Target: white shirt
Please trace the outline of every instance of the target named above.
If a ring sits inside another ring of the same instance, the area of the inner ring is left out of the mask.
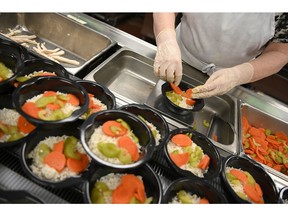
[[[182,55],[182,60],[201,71],[210,75],[217,70],[221,68],[231,67],[251,60],[253,59],[261,53],[266,43],[274,36],[275,28],[275,13],[184,13],[180,23],[177,28],[177,39]]]

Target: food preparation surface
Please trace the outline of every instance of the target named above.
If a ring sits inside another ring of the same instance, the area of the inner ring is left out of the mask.
[[[8,38],[2,35],[10,35],[12,31],[15,32],[15,36],[20,35],[35,36],[35,38],[27,38],[19,43],[26,47],[32,53],[37,56],[41,56],[34,50],[39,46],[43,45],[49,50],[59,49],[65,52],[60,56],[79,63],[78,65],[64,62],[60,62],[67,70],[73,74],[77,73],[83,67],[115,44],[112,40],[98,32],[92,30],[83,25],[81,25],[74,20],[72,16],[66,16],[62,14],[52,13],[0,13],[0,33],[2,33],[1,37]],[[53,58],[53,55],[49,56]]]

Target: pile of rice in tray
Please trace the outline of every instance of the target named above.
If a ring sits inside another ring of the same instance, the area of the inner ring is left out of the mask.
[[[42,179],[46,179],[56,181],[60,181],[73,176],[77,176],[80,175],[75,172],[70,171],[66,165],[62,172],[58,172],[53,168],[44,163],[41,159],[38,153],[37,148],[40,144],[44,143],[50,147],[52,150],[54,144],[66,139],[69,136],[65,135],[62,135],[64,136],[51,136],[47,137],[38,143],[33,150],[29,153],[28,158],[32,158],[32,163],[30,167],[33,173],[37,176]],[[82,146],[78,140],[76,147],[77,151],[82,154],[86,154]],[[90,157],[89,160],[91,160]]]
[[[20,116],[20,114],[16,111],[14,109],[10,109],[5,108],[1,109],[0,110],[0,124],[9,125],[15,127],[17,127],[17,123]],[[0,128],[0,144],[1,142],[3,143],[8,141],[11,136],[11,134],[7,134],[1,130],[1,126]],[[18,130],[18,131],[16,132],[22,135],[19,135],[24,137],[25,136],[29,134],[25,133],[24,133]]]

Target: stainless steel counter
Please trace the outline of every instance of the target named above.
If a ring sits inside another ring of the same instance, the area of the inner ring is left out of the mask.
[[[241,107],[246,104],[260,110],[268,116],[280,121],[284,126],[283,130],[288,133],[288,113],[288,105],[260,92],[255,92],[240,86],[233,89],[226,95],[237,101],[236,103],[235,116],[238,120],[241,119]],[[85,14],[73,13],[70,14],[66,14],[68,17],[101,33],[116,41],[119,46],[132,50],[132,51],[148,58],[153,61],[156,52],[156,48],[155,46],[111,26],[93,18]],[[193,80],[198,84],[206,83],[207,76],[196,69],[184,63],[183,70],[184,75]],[[218,143],[214,143],[220,150],[223,156],[231,154],[244,154],[243,151],[241,141],[241,135],[238,129],[238,134],[237,136],[238,140],[237,144],[241,151],[228,149],[224,146]],[[287,176],[278,175],[274,170],[267,167],[265,167],[278,186],[280,188],[288,184]],[[182,126],[180,123],[168,117],[167,121],[174,125]],[[241,127],[241,121],[236,121],[236,130]],[[149,85],[155,85],[156,87],[157,82],[153,79]],[[120,97],[123,103],[121,96]],[[100,66],[100,68],[104,66]]]

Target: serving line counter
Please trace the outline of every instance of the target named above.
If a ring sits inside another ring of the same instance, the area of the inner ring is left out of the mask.
[[[190,127],[203,134],[216,146],[223,159],[232,154],[237,155],[244,154],[241,133],[241,114],[249,116],[256,125],[273,130],[280,130],[288,134],[288,106],[264,94],[256,93],[242,87],[237,87],[226,95],[205,99],[205,105],[203,109],[190,115],[181,116],[168,110],[163,103],[161,92],[161,86],[164,82],[156,77],[153,72],[153,61],[156,51],[155,46],[107,24],[82,13],[62,13],[56,14],[57,18],[66,18],[80,29],[85,29],[90,39],[84,43],[92,47],[99,42],[99,35],[103,36],[103,40],[110,42],[97,54],[93,53],[92,58],[82,60],[80,67],[66,68],[70,73],[72,79],[80,79],[94,81],[108,87],[116,97],[117,107],[134,103],[143,104],[159,112],[168,123],[170,131],[177,128]],[[20,151],[18,147],[10,149],[4,149],[0,153],[0,172],[7,174],[0,177],[0,189],[15,190],[27,189],[34,195],[39,197],[46,203],[81,203],[83,198],[81,185],[68,189],[53,189],[41,187],[26,178],[19,165]],[[169,170],[171,170],[164,157],[163,151],[158,151],[149,164],[158,174],[164,189],[174,179],[179,177]],[[195,86],[205,83],[207,76],[194,68],[184,63],[183,68],[183,81]],[[288,177],[266,166],[264,167],[280,189],[288,185]],[[213,183],[216,188],[223,192],[219,176]],[[78,31],[76,39],[82,36]],[[212,138],[216,135],[218,138],[217,142]],[[9,181],[12,177],[16,181]],[[79,44],[85,42],[81,40]]]
[[[222,156],[225,157],[231,154],[244,154],[241,135],[241,117],[242,113],[252,117],[253,115],[253,123],[259,127],[269,128],[273,131],[280,130],[288,134],[288,105],[260,92],[255,92],[240,86],[232,90],[227,95],[212,98],[205,100],[206,109],[203,109],[204,112],[195,114],[192,119],[183,118],[170,112],[159,102],[161,93],[160,86],[164,83],[160,80],[155,79],[152,66],[156,51],[156,47],[144,41],[100,21],[92,18],[85,14],[69,14],[68,16],[100,32],[115,41],[122,47],[83,78],[83,79],[100,81],[112,88],[118,99],[127,103],[143,103],[156,109],[163,114],[168,123],[177,127],[191,126],[200,132],[208,136],[213,143],[217,146]],[[183,68],[183,80],[190,83],[194,86],[205,83],[207,76],[194,68],[184,63]],[[279,188],[288,185],[288,178],[280,173],[265,165],[265,168],[274,180]],[[104,79],[104,71],[112,73],[112,69],[116,69],[120,75]],[[211,137],[217,130],[221,139],[221,130],[223,139],[216,143]],[[122,85],[116,82],[124,83],[126,78],[128,78],[127,83],[131,84],[131,89],[121,89]],[[124,63],[117,68],[108,65],[113,62],[120,61],[127,62],[126,66]],[[135,96],[135,88],[140,86],[142,97]],[[211,123],[209,128],[204,127],[201,123],[204,119]],[[134,80],[144,80],[145,85],[141,87],[141,83],[133,84]],[[137,79],[129,79],[129,77],[145,76]],[[122,75],[129,71],[130,75]],[[143,56],[149,58],[143,60]],[[148,98],[142,95],[146,93]],[[147,72],[151,74],[146,77]],[[125,78],[121,80],[121,75]],[[246,107],[250,107],[247,111]]]

